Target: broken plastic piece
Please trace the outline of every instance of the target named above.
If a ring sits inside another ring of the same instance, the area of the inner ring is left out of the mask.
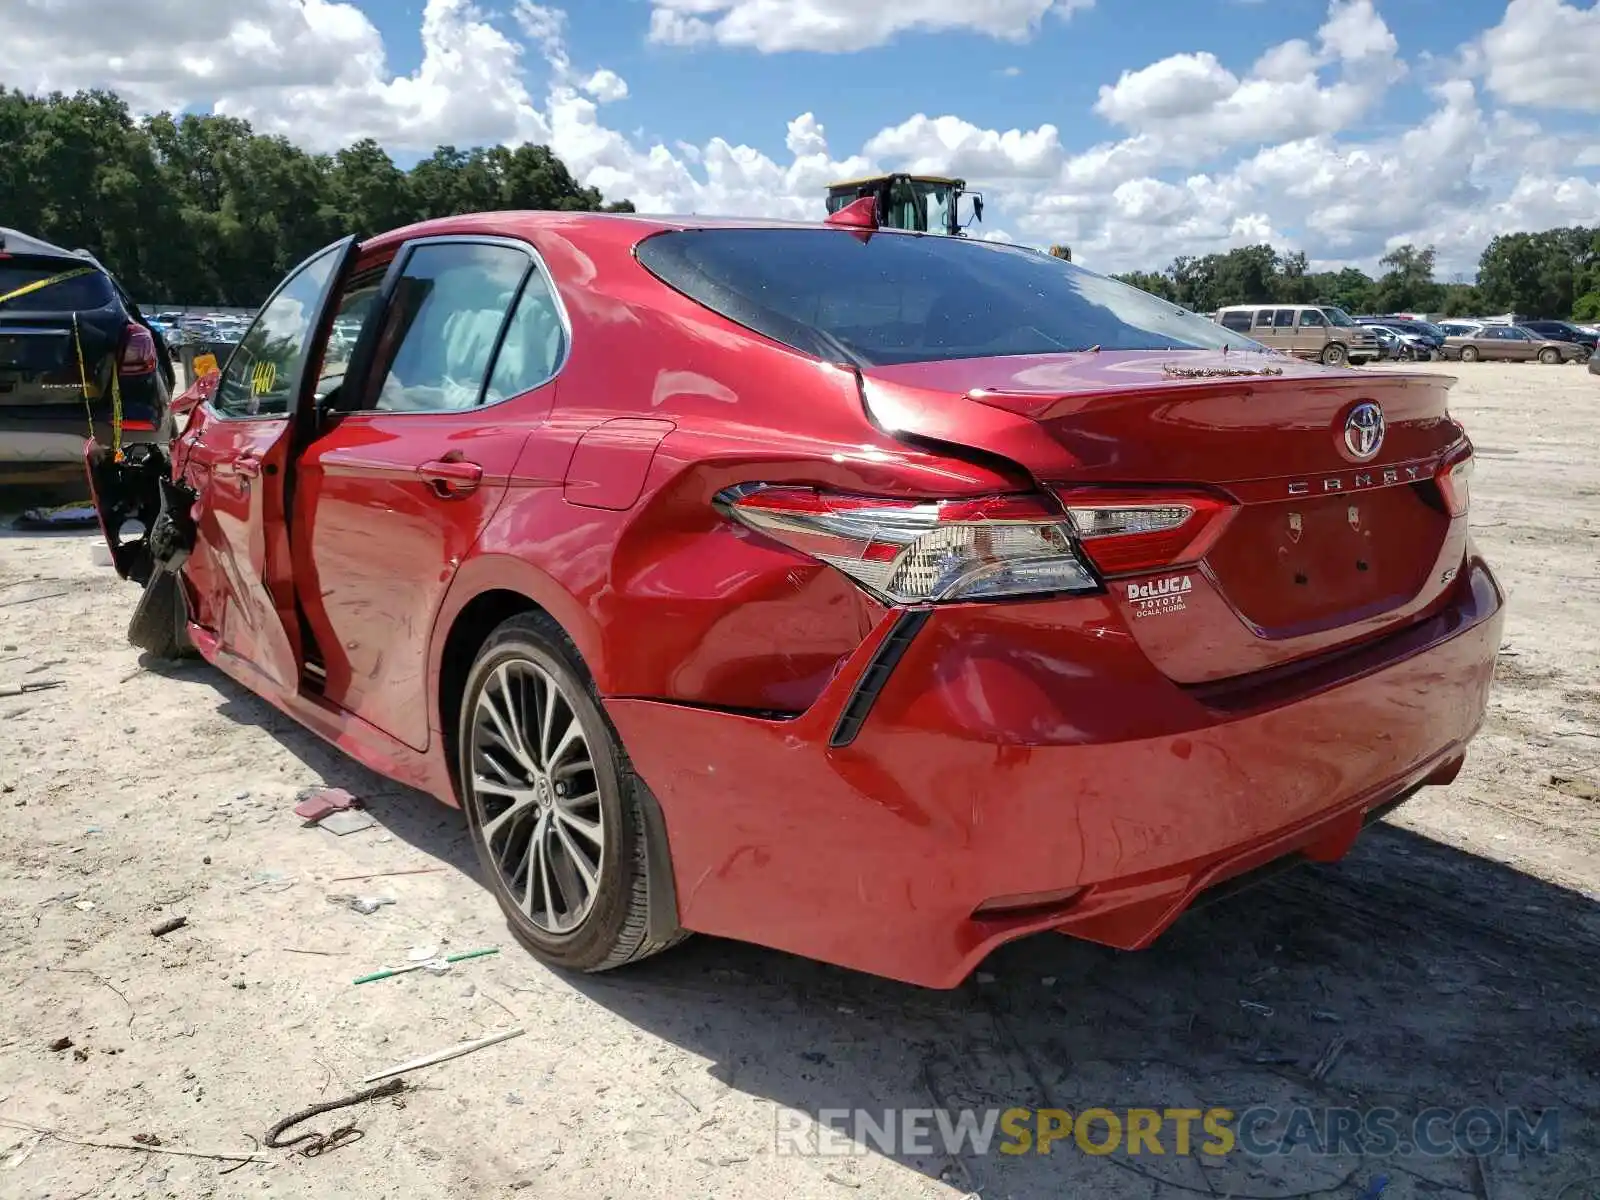
[[[316,788],[303,791],[294,809],[295,814],[310,823],[316,824],[332,813],[358,807],[360,802],[346,790],[338,788]]]
[[[332,812],[317,822],[317,826],[338,836],[343,836],[374,827],[377,823],[373,817],[362,811],[349,810]]]

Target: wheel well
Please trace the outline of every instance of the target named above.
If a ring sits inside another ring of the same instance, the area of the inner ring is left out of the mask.
[[[478,651],[494,630],[506,620],[521,613],[544,611],[534,601],[519,593],[507,590],[492,590],[475,597],[458,614],[446,638],[442,653],[439,686],[439,714],[448,770],[458,798],[460,794],[457,761],[457,734],[465,684]]]

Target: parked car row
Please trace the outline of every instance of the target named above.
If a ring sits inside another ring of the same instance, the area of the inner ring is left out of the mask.
[[[1536,361],[1548,365],[1586,361],[1594,354],[1600,336],[1563,321],[1534,321],[1519,325],[1477,320],[1452,320],[1440,323],[1447,336],[1444,349],[1444,357],[1464,362],[1487,361]]]
[[[253,315],[165,311],[156,313],[151,320],[162,332],[165,340],[174,351],[185,345],[195,343],[230,343],[239,341],[253,319]]]
[[[1209,316],[1218,323],[1268,347],[1329,365],[1359,364],[1380,360],[1533,361],[1548,364],[1594,360],[1600,331],[1566,321],[1527,319],[1515,323],[1510,317],[1457,319],[1435,323],[1410,314],[1350,316],[1335,305],[1246,304],[1227,306]]]
[[[1214,320],[1225,328],[1244,334],[1265,346],[1328,365],[1361,364],[1379,359],[1385,353],[1377,335],[1370,329],[1359,324],[1341,309],[1330,305],[1245,304],[1225,307],[1214,313]]]

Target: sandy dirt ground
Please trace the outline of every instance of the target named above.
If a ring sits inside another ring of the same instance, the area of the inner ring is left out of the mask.
[[[1592,1200],[1600,1191],[1600,379],[1573,368],[1461,364],[1453,408],[1479,444],[1473,522],[1511,597],[1507,632],[1489,721],[1457,783],[1423,794],[1371,832],[1344,863],[1303,870],[1189,916],[1152,950],[1125,955],[1047,935],[1001,950],[959,991],[924,991],[705,937],[622,974],[576,979],[546,970],[516,948],[478,876],[459,814],[361,769],[204,665],[144,663],[123,637],[137,592],[92,561],[93,534],[0,532],[0,687],[55,679],[64,687],[0,701],[0,1197],[617,1197],[1159,1197],[1346,1197]],[[863,1107],[1246,1107],[1256,1104],[1395,1108],[1405,1120],[1432,1107],[1556,1110],[1560,1142],[1552,1154],[1483,1155],[1091,1156],[1062,1144],[1050,1155],[863,1153],[839,1158],[777,1153],[780,1113]],[[524,1036],[412,1075],[406,1094],[319,1117],[292,1132],[356,1123],[362,1136],[316,1157],[265,1149],[243,1165],[156,1151],[248,1154],[280,1117],[357,1089],[367,1074],[457,1042],[519,1027]],[[364,797],[379,826],[343,837],[303,826],[290,809],[300,789],[326,782]],[[450,951],[499,946],[499,955],[357,987],[351,980],[431,943]],[[370,916],[328,901],[339,893],[393,898]],[[150,927],[180,914],[189,925],[158,940]],[[341,877],[421,869],[427,872],[351,883]]]

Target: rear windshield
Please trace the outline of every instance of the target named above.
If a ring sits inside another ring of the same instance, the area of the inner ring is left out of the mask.
[[[37,312],[61,312],[102,308],[112,301],[113,293],[109,279],[100,271],[91,267],[88,271],[8,300],[8,295],[29,285],[82,269],[87,265],[73,260],[12,258],[0,260],[0,312],[32,311]]]
[[[666,283],[723,316],[804,352],[871,366],[961,358],[1065,352],[1099,347],[1105,350],[1260,348],[1250,339],[1150,295],[1051,256],[1007,245],[940,236],[879,233],[865,238],[852,231],[820,229],[716,229],[667,232],[648,238],[636,250],[641,263]]]

